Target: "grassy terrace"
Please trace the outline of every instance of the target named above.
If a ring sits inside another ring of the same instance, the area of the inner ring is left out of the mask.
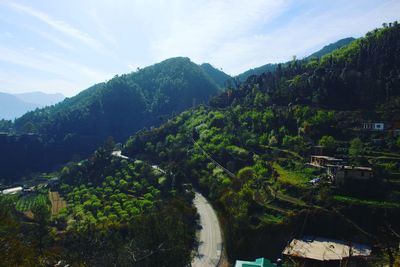
[[[370,200],[361,199],[349,196],[339,195],[335,195],[334,198],[336,201],[351,204],[364,205],[371,206],[379,208],[400,208],[400,203],[382,201]]]
[[[299,188],[308,188],[309,186],[307,182],[313,178],[312,169],[307,168],[302,171],[291,171],[284,168],[280,165],[278,163],[274,162],[272,166],[276,170],[279,175],[278,181],[284,184],[288,184]]]

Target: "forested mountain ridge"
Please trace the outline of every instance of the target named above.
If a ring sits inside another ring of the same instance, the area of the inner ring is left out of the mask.
[[[313,53],[305,58],[303,59],[307,60],[313,58],[319,58],[323,56],[333,52],[333,51],[341,48],[348,45],[356,39],[352,37],[348,37],[348,38],[341,39],[333,43],[329,44],[325,46],[321,49],[316,52]]]
[[[356,39],[350,37],[348,38],[345,38],[331,44],[325,46],[321,49],[307,57],[302,60],[308,60],[312,58],[319,58],[334,51],[335,50],[343,47],[349,44]],[[236,78],[240,80],[240,81],[244,81],[249,77],[253,75],[261,75],[262,73],[275,71],[278,65],[277,63],[270,63],[265,65],[248,70],[236,76]]]
[[[363,38],[357,39],[350,44],[320,58],[313,58],[307,61],[295,60],[285,64],[278,64],[275,71],[263,73],[262,75],[250,77],[246,86],[240,90],[228,91],[214,99],[212,103],[218,106],[223,106],[232,102],[237,95],[249,94],[255,84],[266,94],[257,98],[258,101],[264,102],[268,105],[306,104],[321,107],[339,109],[374,109],[379,105],[398,105],[398,98],[400,94],[400,27],[397,22],[390,26],[370,32]]]
[[[178,112],[193,105],[193,102],[205,103],[211,95],[215,95],[218,90],[216,83],[208,76],[202,70],[199,66],[193,63],[187,58],[172,58],[151,66],[141,69],[136,72],[115,77],[108,82],[95,85],[74,97],[70,98],[55,106],[28,113],[15,121],[15,130],[20,131],[36,132],[43,134],[48,134],[63,138],[69,133],[93,134],[103,136],[114,136],[117,140],[121,140],[136,130],[152,125],[157,121],[159,116],[167,116],[174,112]],[[60,128],[61,124],[66,126]],[[126,116],[129,111],[130,116]]]
[[[208,63],[204,63],[199,66],[203,69],[204,73],[205,72],[219,85],[221,89],[224,89],[226,87],[226,83],[232,78],[231,76],[225,73],[221,70],[219,70],[212,66],[212,65]]]
[[[5,177],[30,170],[47,169],[57,163],[63,163],[74,157],[85,157],[103,142],[109,135],[119,142],[124,141],[128,136],[143,128],[157,125],[174,113],[180,112],[194,105],[207,102],[209,98],[220,90],[216,82],[198,65],[192,62],[187,58],[171,58],[160,63],[144,68],[132,73],[116,76],[108,82],[97,84],[73,97],[52,106],[30,112],[19,118],[12,124],[3,121],[2,124],[7,132],[10,128],[18,134],[30,134],[29,142],[20,136],[3,136],[0,145],[4,158],[1,162],[2,170],[1,177]]]

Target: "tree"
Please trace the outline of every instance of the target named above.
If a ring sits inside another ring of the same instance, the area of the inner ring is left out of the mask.
[[[362,163],[361,159],[364,154],[364,145],[360,138],[356,138],[352,140],[351,140],[349,149],[348,153],[349,153],[350,162],[353,164],[357,164],[358,165]]]
[[[41,202],[37,202],[32,206],[32,211],[34,215],[35,228],[36,241],[37,239],[38,245],[39,253],[42,254],[45,247],[46,242],[49,237],[49,229],[50,211],[49,206],[45,203]]]
[[[319,141],[319,145],[324,147],[328,152],[334,152],[336,148],[336,141],[333,136],[326,135],[322,137],[321,138]]]

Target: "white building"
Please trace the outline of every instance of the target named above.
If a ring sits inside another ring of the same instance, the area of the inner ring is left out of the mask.
[[[378,131],[384,131],[385,129],[385,124],[382,122],[365,122],[367,123],[363,123],[362,128],[363,130]]]
[[[9,188],[2,191],[2,194],[5,195],[10,195],[15,194],[22,191],[23,189],[20,185],[19,187]]]

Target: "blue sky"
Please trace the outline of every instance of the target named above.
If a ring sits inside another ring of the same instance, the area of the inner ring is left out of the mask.
[[[96,83],[105,81],[117,74],[127,73],[174,56],[188,56],[196,63],[208,62],[234,76],[246,70],[268,63],[281,62],[291,59],[293,55],[301,58],[336,40],[349,36],[358,37],[362,36],[368,31],[381,26],[383,22],[390,22],[400,19],[400,1],[368,0],[296,0],[254,0],[248,1],[188,0],[167,0],[163,1],[147,0],[136,1],[132,0],[38,0],[34,1],[10,0],[0,0],[0,92],[14,92],[41,91],[51,93],[60,92],[67,96],[71,96]]]

